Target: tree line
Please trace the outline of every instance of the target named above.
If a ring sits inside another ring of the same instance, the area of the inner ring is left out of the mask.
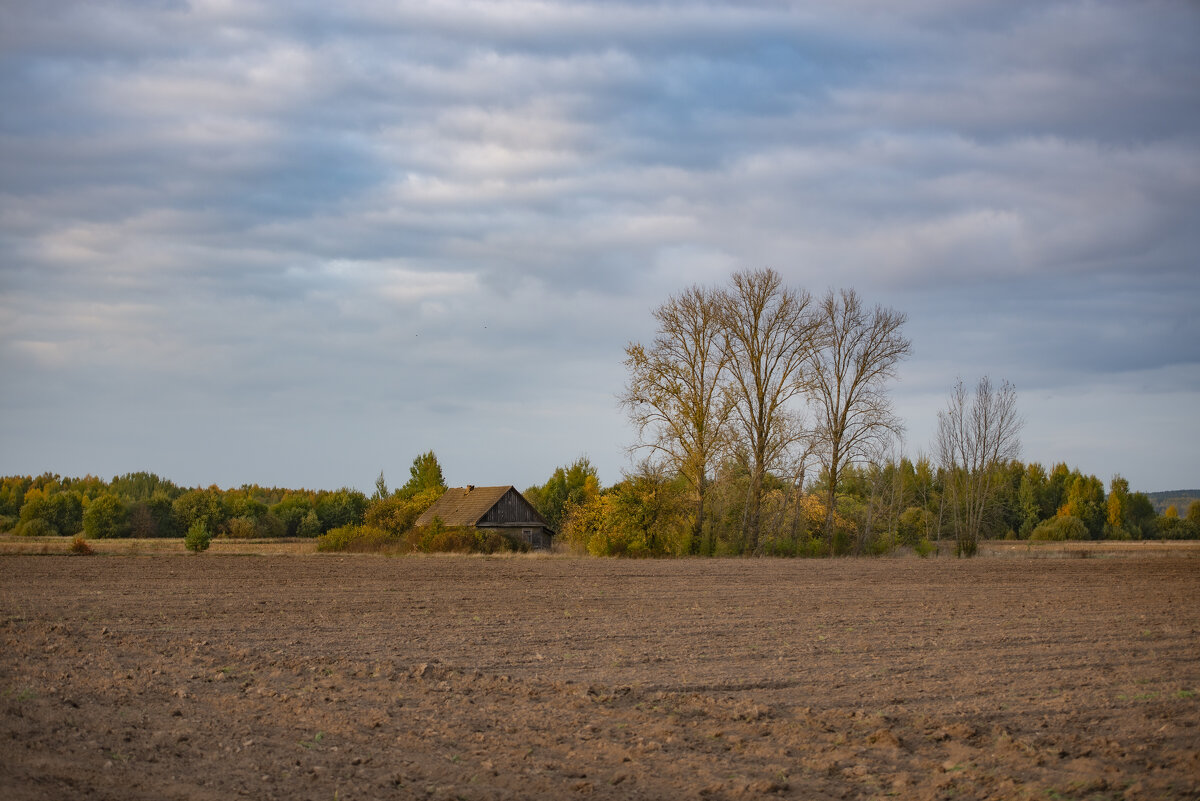
[[[637,431],[635,467],[606,489],[586,457],[556,469],[545,483],[524,491],[568,549],[599,555],[821,555],[880,553],[907,547],[926,555],[949,541],[957,554],[971,556],[982,539],[1135,539],[1200,537],[1200,503],[1193,502],[1183,516],[1174,505],[1158,516],[1149,498],[1116,475],[1109,484],[1061,464],[1021,463],[1016,390],[983,376],[973,388],[957,380],[939,416],[933,455],[910,459],[898,452],[902,427],[892,410],[888,386],[912,346],[902,333],[906,315],[882,306],[868,307],[853,289],[831,290],[819,298],[784,283],[778,272],[739,271],[722,287],[689,287],[653,310],[659,329],[652,343],[630,343],[625,350],[628,378],[619,402]],[[0,530],[19,534],[103,537],[179,537],[189,533],[230,537],[314,537],[328,549],[507,550],[515,544],[436,526],[417,531],[413,523],[447,488],[436,456],[431,450],[414,458],[407,484],[390,491],[381,472],[372,496],[353,490],[294,490],[244,485],[238,489],[184,488],[148,472],[103,479],[13,476],[0,479]]]
[[[415,457],[407,484],[390,492],[381,473],[371,497],[355,489],[322,490],[267,488],[252,484],[224,490],[216,486],[184,488],[151,472],[129,473],[106,481],[98,477],[68,478],[49,473],[38,476],[11,476],[0,478],[0,530],[26,536],[84,535],[89,538],[132,538],[182,537],[196,526],[213,536],[236,538],[318,538],[346,528],[370,525],[390,531],[404,531],[446,489],[440,465],[432,451]]]
[[[557,469],[545,485],[530,487],[525,494],[549,520],[559,520],[559,540],[568,549],[600,556],[727,556],[756,554],[771,556],[827,556],[831,550],[827,539],[829,475],[824,469],[801,488],[788,476],[765,475],[760,503],[761,536],[756,551],[749,551],[742,529],[750,479],[748,471],[734,461],[721,462],[710,479],[705,515],[696,536],[694,489],[686,479],[644,463],[611,486],[601,488],[591,462],[584,458]],[[1159,516],[1145,492],[1131,492],[1125,478],[1114,476],[1107,489],[1097,477],[1060,463],[1051,468],[1014,459],[989,469],[991,489],[972,542],[997,539],[1038,541],[1200,539],[1200,501],[1193,501],[1184,514],[1173,505]],[[962,547],[962,533],[955,515],[956,502],[953,473],[926,456],[901,457],[846,466],[838,481],[834,513],[833,554],[881,555],[905,549],[927,556],[943,547],[968,556],[976,549]]]
[[[505,543],[474,543],[455,531],[415,531],[413,522],[446,489],[441,468],[433,451],[415,457],[407,484],[390,491],[381,473],[372,496],[346,487],[337,491],[279,489],[245,485],[236,489],[182,488],[149,472],[133,473],[111,479],[13,476],[0,478],[0,530],[31,536],[182,537],[195,525],[219,537],[312,537],[329,549],[506,550]],[[750,475],[734,461],[723,461],[709,481],[708,505],[696,538],[694,489],[686,478],[653,469],[648,461],[605,488],[588,458],[555,469],[545,483],[527,488],[524,494],[558,533],[562,547],[599,556],[748,555],[741,529]],[[1011,460],[996,469],[996,491],[987,506],[981,539],[1179,539],[1200,537],[1200,502],[1192,501],[1184,515],[1173,505],[1159,515],[1145,493],[1129,491],[1128,482],[1117,475],[1106,490],[1101,480],[1060,463],[1048,470],[1040,464]],[[849,466],[841,473],[834,512],[835,553],[883,554],[903,547],[931,553],[939,541],[956,542],[947,471],[924,456]],[[802,488],[774,473],[764,475],[760,504],[761,537],[757,554],[780,556],[819,556],[829,553],[826,540],[828,473],[823,471]]]

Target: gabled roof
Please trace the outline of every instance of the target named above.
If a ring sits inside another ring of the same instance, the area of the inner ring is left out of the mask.
[[[474,526],[492,509],[509,490],[517,491],[509,485],[493,487],[464,487],[447,489],[438,500],[416,519],[415,525],[420,526],[430,525],[436,516],[447,526]]]

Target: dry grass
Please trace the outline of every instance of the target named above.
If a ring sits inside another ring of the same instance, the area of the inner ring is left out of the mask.
[[[273,555],[300,555],[316,553],[315,539],[274,539],[245,540],[213,538],[208,552],[220,554]],[[91,539],[86,542],[97,555],[142,555],[168,553],[186,553],[183,538],[155,538],[151,539]],[[70,552],[72,539],[68,537],[20,537],[5,535],[0,538],[0,554],[65,554]]]
[[[1168,556],[1200,558],[1200,541],[1107,541],[1045,542],[996,540],[981,543],[979,556],[986,558],[1115,558],[1135,556]],[[236,539],[214,538],[207,553],[279,556],[316,555],[316,539]],[[182,538],[158,538],[154,539],[94,539],[86,541],[97,555],[144,555],[166,553],[186,553]],[[0,534],[0,554],[70,554],[73,540],[69,537],[23,537]],[[572,554],[553,552],[483,554],[387,554],[415,558],[537,559],[576,558]],[[951,545],[947,542],[942,550],[942,557],[952,557]],[[339,552],[324,556],[345,556],[350,554]],[[902,558],[918,558],[913,554],[906,554]]]
[[[1200,558],[1200,541],[1192,540],[1157,541],[1074,541],[1060,542],[1038,541],[1012,541],[999,540],[981,543],[979,555],[988,557],[1029,558],[1108,558],[1130,556],[1167,556]]]

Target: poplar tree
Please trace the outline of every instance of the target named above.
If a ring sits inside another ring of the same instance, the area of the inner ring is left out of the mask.
[[[723,375],[731,354],[721,346],[722,311],[719,294],[695,285],[664,303],[652,312],[658,323],[658,334],[649,347],[634,342],[627,345],[625,365],[630,375],[620,401],[639,433],[635,449],[648,449],[655,458],[685,478],[697,499],[691,546],[696,547],[701,540],[710,470],[728,445],[732,403],[729,395],[721,390]]]
[[[868,460],[883,449],[887,442],[904,428],[893,412],[886,382],[895,377],[897,364],[911,353],[911,342],[900,334],[906,319],[904,314],[878,305],[868,310],[854,289],[827,292],[817,308],[817,346],[809,349],[807,367],[816,413],[813,434],[814,444],[828,476],[825,530],[832,555],[834,548],[834,515],[838,482],[844,466]]]
[[[812,387],[804,368],[817,342],[818,321],[810,311],[811,294],[786,287],[778,273],[769,269],[734,273],[730,288],[721,293],[723,347],[728,364],[733,415],[741,440],[738,452],[748,471],[749,482],[742,528],[749,552],[758,551],[761,524],[760,515],[764,478],[769,470],[783,470],[795,449],[805,438],[796,402],[804,400]]]

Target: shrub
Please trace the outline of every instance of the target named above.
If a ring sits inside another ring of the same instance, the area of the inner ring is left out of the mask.
[[[258,533],[258,529],[255,518],[248,516],[233,517],[229,520],[227,525],[229,537],[239,539],[248,539],[256,537]]]
[[[1168,540],[1196,539],[1200,532],[1197,526],[1188,519],[1164,515],[1157,520],[1158,538]]]
[[[347,525],[331,529],[317,538],[317,550],[324,552],[377,552],[396,544],[396,540],[388,532],[378,528],[362,525]]]
[[[885,535],[874,537],[867,542],[863,552],[868,555],[873,556],[883,556],[889,554],[893,548],[893,544],[892,539]]]
[[[72,554],[83,555],[93,555],[95,552],[82,535],[76,535],[73,539],[69,549]]]
[[[1113,540],[1129,541],[1133,538],[1127,529],[1106,524],[1104,530],[1106,539]]]
[[[936,553],[937,549],[937,545],[925,538],[922,538],[913,546],[916,553],[922,558],[926,558],[930,555]]]
[[[533,548],[530,544],[498,532],[475,531],[477,552],[489,554],[512,552],[528,552]]]
[[[431,552],[454,553],[470,553],[474,550],[475,538],[472,530],[460,527],[438,527],[427,539],[426,551]]]
[[[1054,517],[1044,521],[1034,528],[1030,535],[1031,540],[1051,541],[1082,540],[1089,539],[1089,532],[1083,521],[1076,517],[1068,515]]]
[[[401,537],[385,529],[368,525],[351,525],[334,528],[317,538],[317,550],[325,552],[384,552],[427,553],[499,553],[528,550],[530,545],[499,532],[481,530],[469,527],[447,527],[435,518],[433,525],[409,530]]]
[[[899,517],[898,524],[899,541],[903,544],[917,547],[921,541],[926,539],[925,533],[930,528],[930,513],[925,508],[910,506],[904,510]]]
[[[16,531],[17,535],[34,537],[49,536],[58,536],[59,532],[50,522],[43,518],[37,517],[24,522]]]
[[[208,549],[211,542],[211,535],[207,528],[202,521],[196,521],[191,524],[185,536],[184,543],[187,549],[197,553]]]
[[[369,526],[386,530],[397,536],[402,535],[410,529],[420,515],[440,497],[440,490],[436,488],[416,493],[411,496],[391,496],[373,501],[364,514],[364,523]]]

